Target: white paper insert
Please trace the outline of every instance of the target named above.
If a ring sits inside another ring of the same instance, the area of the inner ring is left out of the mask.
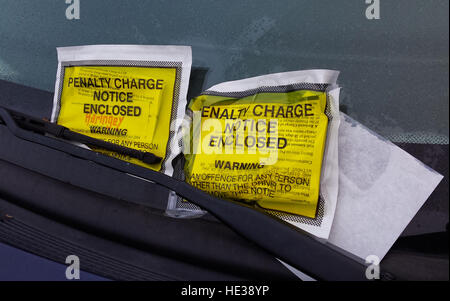
[[[341,123],[339,131],[339,190],[335,216],[328,242],[364,259],[369,255],[375,255],[382,259],[442,179],[442,176],[392,143],[374,133],[346,115],[341,112]]]

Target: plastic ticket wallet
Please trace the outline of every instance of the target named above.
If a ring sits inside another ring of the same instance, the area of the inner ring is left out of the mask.
[[[159,163],[149,165],[133,158],[104,150],[95,150],[124,160],[172,175],[173,173],[172,161],[181,151],[176,134],[185,113],[186,97],[191,64],[191,48],[184,46],[145,46],[123,45],[97,45],[95,46],[68,47],[58,48],[58,68],[52,117],[52,121],[65,126],[74,131],[123,146],[155,154],[164,159]]]
[[[239,200],[261,207],[283,219],[309,231],[320,237],[328,237],[336,203],[337,193],[337,138],[339,122],[338,106],[339,96],[339,89],[335,83],[339,72],[327,70],[308,70],[273,74],[215,85],[190,102],[187,117],[190,127],[184,134],[186,164],[184,169],[187,182],[198,188],[225,199]],[[183,204],[179,202],[178,207],[182,208]]]

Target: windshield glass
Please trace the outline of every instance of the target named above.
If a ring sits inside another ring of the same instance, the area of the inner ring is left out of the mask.
[[[448,20],[449,2],[445,0],[381,0],[377,18],[370,19],[369,5],[360,0],[344,1],[327,0],[317,1],[216,1],[135,1],[79,0],[78,16],[66,11],[73,1],[55,0],[30,1],[20,0],[0,0],[0,79],[53,92],[57,66],[56,47],[93,44],[156,44],[192,45],[193,66],[206,71],[202,88],[206,89],[217,83],[270,73],[315,68],[340,70],[339,84],[342,88],[341,109],[376,132],[396,142],[433,143],[448,144],[448,116],[449,24]]]

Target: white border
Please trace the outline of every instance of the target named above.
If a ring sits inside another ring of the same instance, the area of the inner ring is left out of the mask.
[[[53,103],[51,121],[56,122],[57,118],[58,94],[61,79],[62,67],[62,62],[91,61],[117,60],[146,61],[155,61],[182,62],[179,98],[175,100],[178,104],[177,109],[176,116],[174,116],[175,124],[174,134],[171,140],[168,142],[172,151],[166,153],[166,159],[164,165],[165,174],[172,176],[173,172],[172,161],[181,151],[178,141],[179,138],[177,134],[179,128],[185,115],[185,110],[187,102],[187,94],[192,61],[192,51],[190,46],[144,45],[89,45],[85,46],[81,46],[61,47],[57,48],[58,58],[58,66],[55,84],[55,91]]]
[[[289,72],[277,73],[259,76],[235,81],[231,81],[218,84],[208,89],[207,92],[240,92],[254,89],[265,86],[275,86],[290,85],[300,83],[329,84],[334,85],[339,75],[339,71],[323,69],[312,69],[310,70],[295,71]]]
[[[323,158],[320,186],[320,192],[324,199],[324,213],[321,225],[317,226],[305,223],[286,220],[285,221],[314,235],[321,239],[328,239],[334,218],[337,201],[338,191],[338,131],[340,123],[339,104],[340,89],[337,85],[337,79],[339,75],[339,71],[323,69],[306,70],[278,73],[265,75],[234,81],[224,82],[210,88],[205,92],[233,93],[256,89],[262,87],[273,87],[298,84],[302,83],[319,84],[328,84],[330,86],[326,92],[329,99],[330,109],[332,117],[328,125],[327,136]]]

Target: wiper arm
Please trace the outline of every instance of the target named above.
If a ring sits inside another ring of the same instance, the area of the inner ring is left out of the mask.
[[[21,128],[45,135],[48,134],[58,138],[64,139],[88,145],[92,147],[114,152],[134,158],[148,164],[155,164],[161,162],[162,158],[155,155],[149,152],[145,152],[115,144],[98,139],[72,131],[66,127],[41,119],[36,118],[10,109],[2,108],[8,111],[11,116],[14,120]]]
[[[9,111],[0,107],[0,117],[12,133],[19,138],[43,145],[63,152],[72,154],[122,172],[137,176],[166,188],[212,214],[226,225],[242,236],[263,248],[274,256],[314,278],[325,280],[368,280],[365,275],[367,266],[362,260],[351,254],[336,249],[319,241],[310,234],[256,208],[237,202],[219,199],[184,182],[155,171],[107,156],[97,156],[91,151],[84,149],[76,149],[72,145],[53,139],[40,139],[31,133],[19,127]],[[41,125],[35,131],[42,131]],[[383,280],[385,273],[381,272],[381,277]],[[56,131],[60,129],[52,129]]]

